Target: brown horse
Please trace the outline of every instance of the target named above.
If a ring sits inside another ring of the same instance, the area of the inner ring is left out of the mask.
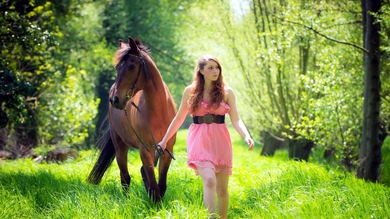
[[[164,196],[166,189],[167,173],[173,156],[170,152],[173,148],[176,139],[176,135],[170,139],[167,145],[167,151],[172,156],[165,156],[160,147],[155,144],[163,139],[163,137],[176,113],[176,108],[172,97],[157,67],[149,54],[147,49],[140,40],[133,40],[130,36],[127,44],[120,40],[119,47],[114,56],[115,67],[117,72],[117,78],[110,90],[109,98],[108,127],[103,136],[97,143],[101,150],[99,157],[88,178],[89,183],[98,184],[115,157],[120,171],[121,184],[126,191],[130,184],[131,178],[128,171],[127,159],[129,147],[131,147],[139,149],[142,162],[141,173],[147,193],[156,203]],[[154,168],[159,154],[161,155],[159,165],[158,185],[157,183]]]

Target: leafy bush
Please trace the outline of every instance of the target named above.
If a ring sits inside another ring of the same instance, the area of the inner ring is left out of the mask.
[[[379,170],[380,171],[380,175],[379,179],[380,183],[382,183],[388,186],[390,186],[390,137],[388,137],[384,140],[381,151],[382,155],[382,163]]]

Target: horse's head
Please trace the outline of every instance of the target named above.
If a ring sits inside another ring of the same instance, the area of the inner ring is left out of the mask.
[[[109,98],[111,105],[115,108],[120,109],[124,109],[128,100],[137,92],[145,87],[149,74],[149,72],[142,52],[136,42],[130,36],[129,38],[128,45],[121,40],[119,40],[119,48],[115,54],[114,59],[115,64],[115,68],[117,72],[117,77],[116,81],[111,90]],[[142,45],[140,41],[138,43]]]

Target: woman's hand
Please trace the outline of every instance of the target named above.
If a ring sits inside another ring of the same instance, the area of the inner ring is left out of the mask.
[[[165,155],[165,150],[168,153],[171,158],[175,160],[175,158],[172,152],[167,149],[166,148],[166,142],[164,141],[159,142],[156,146],[155,144],[156,149],[154,161],[154,166],[156,166],[159,158],[160,158],[160,157]]]
[[[159,146],[163,149],[161,150],[164,151],[166,147],[166,142],[162,141],[158,143],[157,142],[157,146]]]
[[[245,142],[249,145],[249,149],[247,150],[252,150],[254,147],[254,140],[249,136],[248,136],[245,138]]]
[[[158,160],[162,156],[164,156],[164,151],[166,147],[166,143],[163,141],[155,145],[156,148],[154,160],[154,165],[156,168]]]

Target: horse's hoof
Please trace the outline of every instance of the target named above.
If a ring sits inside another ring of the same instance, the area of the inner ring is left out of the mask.
[[[129,188],[129,185],[127,184],[122,184],[122,187],[123,191],[127,193]]]
[[[158,192],[154,191],[148,191],[148,197],[155,203],[161,202],[160,201],[161,198],[159,194],[155,194]]]

